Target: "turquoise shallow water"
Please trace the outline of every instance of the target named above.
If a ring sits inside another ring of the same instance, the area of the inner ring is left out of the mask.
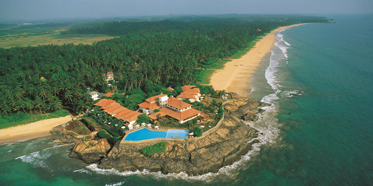
[[[163,175],[159,173],[148,174],[144,172],[131,173],[97,169],[95,164],[87,165],[78,160],[70,159],[68,153],[71,145],[57,146],[50,137],[10,144],[0,145],[0,185],[193,185],[363,185],[373,185],[373,84],[373,16],[329,16],[336,19],[337,24],[310,24],[290,28],[277,35],[276,46],[272,48],[272,52],[265,57],[252,82],[254,90],[250,95],[256,99],[272,103],[261,116],[258,122],[248,124],[263,132],[259,137],[263,145],[257,146],[239,162],[222,170],[217,174],[210,174],[197,177],[188,177],[183,174],[175,174]],[[297,90],[303,91],[302,95],[289,96]]]

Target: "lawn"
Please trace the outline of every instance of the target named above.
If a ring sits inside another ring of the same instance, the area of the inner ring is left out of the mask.
[[[50,113],[44,114],[37,114],[39,115],[32,114],[28,114],[26,115],[21,119],[17,121],[9,122],[5,119],[0,118],[0,129],[22,125],[38,121],[46,119],[56,118],[63,117],[69,115],[69,112],[63,109]]]
[[[75,34],[61,35],[60,32],[65,30],[68,28],[60,28],[56,29],[48,28],[50,29],[38,28],[33,29],[9,30],[0,30],[0,46],[1,48],[22,47],[44,45],[52,44],[56,45],[60,45],[72,43],[75,44],[91,44],[95,42],[114,38],[113,36],[109,36],[101,34]]]

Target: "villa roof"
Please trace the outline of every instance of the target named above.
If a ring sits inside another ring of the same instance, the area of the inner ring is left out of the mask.
[[[197,93],[185,92],[181,92],[177,97],[177,98],[188,99],[193,99],[199,94]]]
[[[196,116],[200,114],[202,112],[192,108],[184,111],[183,112],[177,111],[175,111],[171,109],[165,107],[160,109],[160,111],[166,115],[167,115],[180,121]]]
[[[112,107],[120,106],[120,104],[114,101],[114,102],[100,107],[104,110],[106,110]]]
[[[104,94],[103,96],[109,97],[113,95],[115,93],[109,93],[111,92]]]
[[[128,110],[130,110],[122,106],[117,106],[119,107],[113,108],[111,109],[106,111],[105,109],[104,111],[111,115],[117,114],[123,111]]]
[[[107,107],[106,109],[104,109],[105,112],[109,112],[113,111],[122,107],[119,103],[113,103],[109,106],[111,107]]]
[[[145,101],[149,103],[155,102],[157,98],[165,96],[168,96],[164,94],[160,94],[160,95],[153,96],[149,98],[148,97]]]
[[[193,99],[197,96],[199,95],[200,91],[200,89],[199,88],[195,88],[195,86],[193,85],[186,85],[181,87],[183,91],[183,92],[180,93],[177,97],[177,98],[188,99]]]
[[[123,111],[119,112],[115,115],[114,116],[114,117],[119,118],[122,116],[123,116],[131,112],[133,112],[133,111],[124,107],[125,109]]]
[[[96,104],[95,102],[94,106],[100,106],[100,107],[116,102],[113,100],[106,99],[103,99],[99,100]]]
[[[144,102],[137,105],[140,107],[147,108],[149,108],[150,103],[146,102]]]
[[[148,115],[148,117],[154,120],[157,120],[158,119],[157,116],[159,113],[160,117],[162,117],[166,115],[166,114],[162,112],[158,112]]]
[[[160,108],[156,103],[150,103],[149,108],[150,109],[154,110]]]
[[[141,115],[141,113],[134,111],[131,110],[120,105],[120,104],[113,100],[105,99],[103,99],[93,105],[98,106],[100,106],[103,110],[105,112],[111,115],[115,114],[114,116],[115,118],[119,118],[128,122],[131,122],[137,120],[139,115]]]
[[[120,117],[119,118],[128,122],[131,122],[137,120],[139,115],[141,115],[141,113],[133,111],[132,112],[128,112],[130,113],[124,115]]]
[[[184,91],[188,89],[191,89],[195,87],[194,85],[185,85],[180,88]]]
[[[175,108],[180,109],[182,109],[193,106],[187,103],[177,99],[177,98],[172,97],[169,99],[168,100],[167,106],[168,105]]]
[[[157,104],[153,102],[153,103],[144,102],[139,104],[138,105],[138,106],[148,109],[154,110],[155,109],[160,108]]]
[[[106,72],[109,74],[113,74],[113,72]]]

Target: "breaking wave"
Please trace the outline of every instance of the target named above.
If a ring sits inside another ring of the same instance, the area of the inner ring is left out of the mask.
[[[275,42],[274,45],[279,48],[282,52],[286,59],[286,60],[288,59],[287,50],[291,45],[287,42],[284,40],[284,36],[283,36],[282,32],[286,30],[284,29],[282,30],[280,30],[275,37],[278,41]]]

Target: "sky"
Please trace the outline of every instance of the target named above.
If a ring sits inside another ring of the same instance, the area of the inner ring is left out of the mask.
[[[199,15],[222,14],[230,14],[234,13],[241,14],[314,14],[318,15],[333,14],[373,14],[373,0],[0,0],[0,21],[21,19],[26,20],[54,19],[67,18],[94,18],[117,17],[142,16],[163,15],[168,15],[172,14],[177,15]]]

